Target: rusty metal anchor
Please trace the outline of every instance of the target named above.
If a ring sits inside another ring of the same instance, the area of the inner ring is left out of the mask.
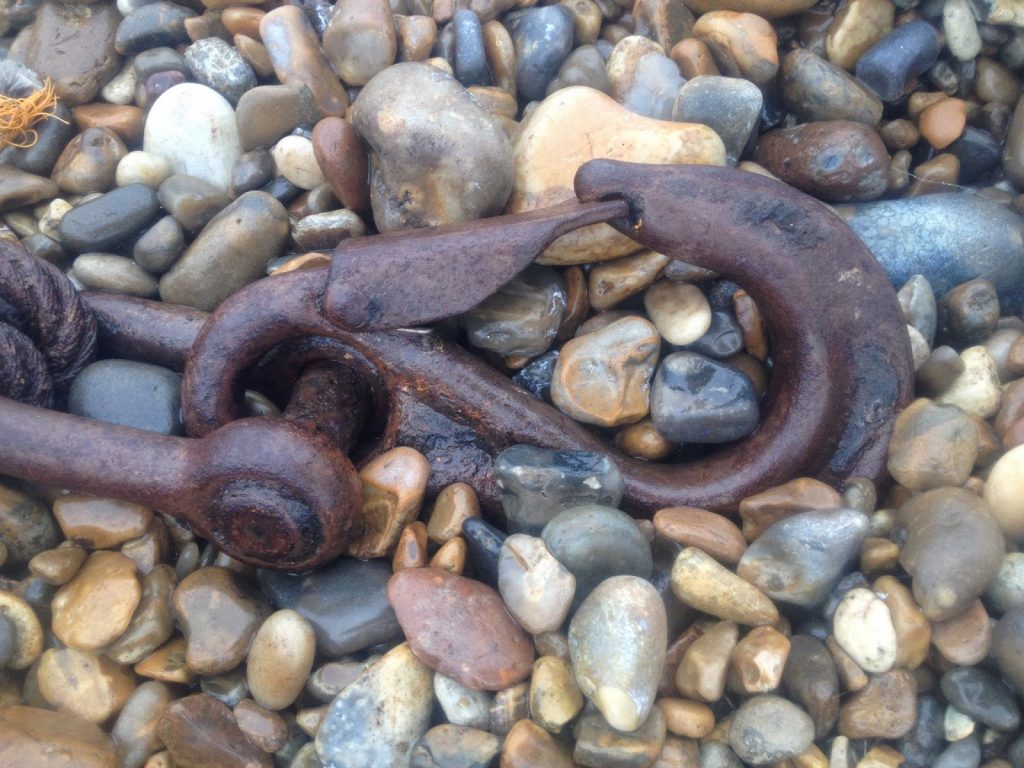
[[[183,411],[191,440],[127,433],[2,400],[0,404],[0,473],[130,498],[180,516],[197,506],[181,489],[192,489],[211,511],[190,517],[198,532],[247,562],[296,570],[316,565],[339,553],[360,501],[352,464],[330,440],[283,419],[259,427],[250,420],[238,421],[242,375],[258,368],[269,353],[306,365],[322,360],[341,360],[370,385],[376,425],[369,454],[403,441],[425,450],[438,478],[474,483],[486,504],[497,505],[490,455],[514,443],[605,452],[617,462],[626,482],[625,507],[638,515],[679,504],[731,511],[743,497],[803,473],[835,482],[855,474],[881,479],[892,419],[911,396],[912,372],[908,340],[894,292],[871,254],[843,222],[820,203],[780,183],[729,169],[593,161],[582,167],[575,182],[579,201],[536,212],[429,230],[364,238],[338,246],[329,267],[264,279],[235,294],[208,318],[194,310],[99,294],[86,294],[109,348],[173,366],[184,362]],[[682,465],[649,464],[622,455],[585,427],[511,384],[507,378],[433,332],[401,330],[469,310],[519,272],[558,235],[596,222],[607,222],[647,247],[717,272],[746,288],[766,317],[774,355],[774,370],[757,433],[698,462]],[[131,475],[120,490],[100,486],[95,476]],[[67,462],[69,442],[93,458]],[[447,432],[440,452],[429,432],[438,425]]]

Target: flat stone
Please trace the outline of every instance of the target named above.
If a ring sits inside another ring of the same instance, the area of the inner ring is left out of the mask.
[[[338,658],[378,644],[393,642],[401,638],[401,631],[387,597],[387,585],[392,571],[387,564],[378,560],[363,561],[342,557],[331,564],[308,574],[296,575],[260,569],[258,574],[261,587],[276,608],[291,608],[306,618],[313,627],[318,649],[329,657]],[[345,601],[338,600],[338,595],[346,595]]]
[[[33,557],[28,563],[30,572],[49,584],[59,586],[65,584],[72,579],[86,559],[87,555],[86,551],[77,545],[60,547],[42,552]],[[0,659],[5,667],[8,656],[6,651],[0,651]],[[4,642],[0,641],[0,648],[6,647]],[[5,630],[0,630],[1,635]]]
[[[289,232],[287,212],[281,204],[264,192],[246,192],[223,210],[206,226],[176,263],[160,280],[160,297],[166,302],[184,304],[208,311],[242,287],[264,275],[266,264],[282,252]]]
[[[366,229],[365,222],[354,212],[347,209],[336,209],[336,210],[313,214],[303,217],[293,229],[293,238],[297,247],[311,250],[333,248],[342,240],[364,236]]]
[[[486,585],[434,568],[401,570],[392,577],[388,587],[388,596],[414,653],[430,667],[475,690],[499,690],[525,679],[529,674],[534,656],[532,644],[506,613],[499,595]]]
[[[433,699],[431,670],[403,643],[367,667],[359,677],[342,691],[330,706],[315,739],[317,753],[325,768],[363,768],[370,765],[408,765],[411,753],[416,743],[428,730]]]
[[[68,397],[68,411],[76,415],[167,435],[180,435],[184,432],[180,412],[181,374],[162,367],[133,361],[108,359],[95,362],[84,369],[73,381]]]
[[[864,671],[876,674],[885,673],[896,664],[898,649],[898,641],[890,613],[885,603],[871,591],[861,588],[855,588],[846,593],[836,609],[833,619],[833,631],[836,642]]]
[[[363,488],[362,527],[348,547],[347,554],[360,559],[367,559],[384,556],[394,549],[403,528],[418,517],[426,489],[430,466],[426,458],[414,449],[402,446],[390,450],[373,459],[360,470],[359,475]]]
[[[801,513],[776,522],[750,544],[739,563],[737,570],[738,575],[764,592],[769,598],[807,608],[820,607],[838,582],[851,568],[869,531],[869,519],[860,512],[851,510],[821,510]]]
[[[60,589],[53,599],[53,631],[64,644],[73,648],[89,650],[102,648],[116,639],[127,629],[132,616],[141,598],[141,588],[133,561],[116,552],[98,551],[93,553],[73,580]]]
[[[353,125],[369,147],[370,194],[375,223],[381,232],[472,220],[500,213],[512,189],[513,173],[512,147],[500,121],[482,109],[454,77],[424,63],[404,62],[385,69],[365,85],[353,107]],[[399,133],[385,129],[396,118],[407,127]]]
[[[246,739],[231,711],[223,704],[204,693],[176,699],[165,709],[158,726],[157,734],[168,750],[175,766],[191,766],[195,768],[271,768],[274,764],[271,756],[261,751]]]
[[[815,738],[821,739],[831,732],[838,718],[840,698],[839,680],[836,665],[830,653],[821,641],[809,635],[798,634],[791,638],[790,651],[782,678],[783,687],[787,694],[798,702],[810,715],[815,725]]]
[[[65,711],[101,725],[122,709],[134,689],[135,681],[131,671],[91,652],[72,648],[60,648],[44,651],[35,669],[35,679],[39,694],[51,707]]]
[[[1004,550],[1003,539],[986,503],[974,494],[960,489],[941,488],[917,495],[900,507],[897,516],[899,523],[907,532],[906,542],[900,553],[900,562],[912,577],[913,594],[927,617],[934,621],[941,621],[957,615],[984,591],[998,570]]]
[[[654,530],[662,536],[684,546],[695,547],[726,565],[734,565],[739,562],[748,544],[739,528],[729,519],[721,515],[701,509],[690,507],[670,507],[656,511],[653,520]]]
[[[186,665],[186,640],[181,637],[176,637],[158,648],[135,665],[134,670],[137,675],[163,682],[190,685],[196,681],[196,674]]]
[[[409,768],[481,768],[491,764],[501,748],[501,743],[497,736],[480,729],[448,724],[441,724],[430,729],[422,736],[410,754]]]
[[[936,404],[924,398],[920,398],[909,405],[896,419],[890,443],[887,469],[900,484],[914,491],[919,491],[946,486],[961,486],[970,475],[978,454],[978,432],[970,418],[956,406]]]
[[[846,700],[840,709],[839,732],[850,739],[875,738],[897,739],[909,732],[914,723],[917,711],[916,698],[916,687],[913,677],[905,670],[894,670],[870,678],[866,687]]]
[[[244,660],[254,634],[270,611],[263,600],[249,591],[230,570],[217,566],[208,566],[195,571],[183,579],[173,594],[172,603],[175,614],[187,642],[187,663],[189,668],[198,674],[213,675],[233,669]]]
[[[650,544],[630,517],[619,510],[594,504],[584,504],[569,509],[553,518],[543,529],[542,539],[556,559],[576,577],[575,606],[579,604],[600,583],[613,576],[630,575],[645,579],[650,578],[654,566]]]
[[[524,534],[513,534],[503,543],[498,562],[498,587],[508,611],[528,633],[537,634],[557,630],[563,623],[573,602],[576,579],[550,552],[542,539]]]
[[[72,252],[79,253],[106,251],[124,241],[142,229],[154,219],[159,209],[159,202],[155,191],[140,183],[134,183],[113,190],[89,201],[76,206],[61,219],[58,229],[62,243]],[[4,196],[0,190],[0,199]]]
[[[37,554],[57,546],[61,540],[61,532],[49,508],[34,498],[0,483],[0,542],[5,544],[7,565],[11,567],[24,566]]]
[[[312,668],[316,650],[314,631],[309,621],[294,610],[284,609],[271,614],[254,634],[247,656],[247,684],[254,700],[263,707],[270,710],[279,710],[290,706],[301,693]]]
[[[770,599],[755,586],[727,569],[702,551],[689,546],[678,555],[672,569],[671,583],[673,592],[683,604],[717,617],[751,625],[773,624],[779,620],[778,612]]]
[[[665,660],[667,633],[664,605],[659,595],[649,583],[635,576],[614,576],[604,581],[593,590],[576,612],[569,627],[569,644],[573,670],[582,693],[594,703],[611,726],[621,731],[631,732],[641,728],[651,712]]]
[[[814,723],[806,713],[790,701],[776,695],[764,694],[747,699],[737,710],[733,717],[729,732],[729,743],[739,757],[750,765],[764,765],[795,757],[811,747],[814,737]]]
[[[577,763],[587,766],[622,766],[626,768],[638,768],[642,766],[650,766],[660,753],[666,737],[665,719],[659,708],[655,707],[640,727],[627,733],[613,727],[599,714],[585,714],[575,726],[576,740],[572,756]]]
[[[73,714],[26,706],[10,706],[0,709],[0,742],[5,746],[2,764],[6,767],[31,766],[35,768],[66,768],[69,756],[73,757],[77,768],[115,768],[118,764],[113,742],[98,726]]]

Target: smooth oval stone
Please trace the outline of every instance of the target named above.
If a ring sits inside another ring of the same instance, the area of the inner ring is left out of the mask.
[[[779,696],[764,694],[748,699],[735,712],[729,730],[729,744],[740,758],[751,765],[763,765],[791,758],[804,752],[814,740],[814,724],[809,716],[793,703]]]
[[[16,628],[14,622],[6,616],[0,615],[0,668],[6,669],[10,660],[13,658],[17,645]]]
[[[927,490],[944,486],[960,486],[969,477],[978,455],[978,432],[972,420],[961,410],[954,406],[936,404],[922,397],[910,404],[896,419],[890,444],[887,467],[894,478],[902,485],[914,491]]]
[[[721,310],[714,310],[711,317],[711,325],[705,334],[696,341],[686,346],[686,350],[716,359],[724,359],[740,353],[744,350],[743,331],[730,312]]]
[[[333,70],[322,49],[316,32],[307,17],[299,6],[285,5],[271,10],[261,18],[259,32],[278,80],[285,85],[305,86],[313,96],[313,100],[324,115],[343,116],[349,104],[345,89]]]
[[[369,147],[371,201],[376,225],[381,232],[472,220],[501,212],[511,191],[513,178],[512,148],[501,122],[478,105],[471,95],[452,76],[424,63],[408,62],[393,65],[377,75],[363,88],[352,109],[353,125]],[[406,127],[396,132],[387,128],[396,119]]]
[[[684,604],[716,617],[751,625],[772,624],[778,622],[778,611],[768,598],[759,589],[720,564],[709,555],[693,547],[688,547],[680,552],[673,565],[671,575],[672,592]]]
[[[984,497],[1004,534],[1015,541],[1019,541],[1024,535],[1024,502],[1021,491],[1024,462],[1024,446],[1018,446],[1011,449],[997,460],[990,473],[984,489]]]
[[[867,50],[856,62],[856,77],[886,102],[897,101],[912,78],[927,71],[935,62],[940,50],[939,35],[930,23],[922,20],[915,20],[897,27]]]
[[[557,5],[539,8],[528,8],[512,12],[504,17],[503,22],[510,34],[516,51],[516,80],[518,95],[526,101],[543,99],[549,82],[557,73],[561,65],[573,47],[574,25],[572,14],[566,6]]]
[[[156,279],[132,260],[126,257],[107,253],[87,253],[77,257],[73,263],[71,273],[87,288],[147,298],[156,297],[158,287]]]
[[[498,587],[506,607],[519,624],[528,632],[535,635],[558,630],[567,616],[575,594],[575,578],[550,552],[542,539],[516,532],[503,543],[498,562]]]
[[[1024,221],[1018,216],[999,205],[979,196],[964,194],[938,194],[921,197],[862,204],[844,211],[847,223],[868,246],[895,285],[901,285],[915,274],[921,274],[928,280],[936,294],[941,295],[960,284],[979,277],[987,279],[996,286],[1003,312],[1018,312],[1024,305]]]
[[[1021,718],[1020,709],[1013,691],[998,678],[980,669],[972,667],[955,667],[943,675],[940,683],[942,692],[949,703],[974,720],[1002,732],[1013,732],[1019,727]]]
[[[293,609],[308,620],[313,627],[318,649],[329,657],[339,657],[380,644],[393,642],[401,638],[401,631],[387,597],[387,585],[392,571],[385,562],[378,560],[363,561],[350,558],[340,558],[333,563],[309,574],[298,575],[266,570],[258,571],[260,586],[275,607]],[[338,600],[338,595],[345,595],[345,600]]]
[[[758,426],[759,412],[756,395],[750,379],[735,369],[714,360],[692,352],[676,352],[666,357],[659,366],[651,389],[651,417],[657,431],[673,442],[719,443],[732,441],[747,436]]]
[[[430,667],[474,690],[501,690],[525,679],[529,674],[534,656],[533,648],[527,636],[509,617],[497,592],[483,584],[436,568],[404,569],[393,575],[388,586],[388,596],[414,653]]]
[[[478,579],[491,586],[497,587],[498,579],[498,558],[503,543],[507,536],[504,532],[480,518],[468,518],[462,524],[462,535],[467,543],[469,558]]]
[[[986,602],[994,608],[997,613],[1004,613],[1016,607],[1024,605],[1024,553],[1015,552],[1004,555],[998,572],[986,591]]]
[[[0,167],[0,212],[4,212],[52,198],[56,197],[59,193],[58,185],[50,179],[25,172],[13,167]]]
[[[178,258],[185,249],[184,233],[181,226],[173,216],[168,215],[160,219],[141,235],[136,242],[131,255],[136,263],[149,272],[159,274],[167,270]]]
[[[958,158],[960,168],[958,181],[963,184],[969,184],[977,182],[986,176],[1000,164],[1002,146],[991,134],[968,125],[958,139],[947,147],[946,152]]]
[[[484,44],[483,27],[479,17],[475,12],[467,8],[456,10],[452,20],[452,27],[454,31],[454,74],[461,84],[468,88],[475,85],[488,86],[493,84]]]
[[[367,182],[367,159],[365,147],[351,122],[337,117],[327,117],[316,123],[311,137],[316,161],[335,195],[345,208],[364,214],[369,211],[369,192]]]
[[[181,375],[173,371],[154,365],[132,361],[107,359],[93,363],[85,368],[74,380],[69,393],[68,410],[76,415],[168,435],[182,435],[183,431],[180,412]]]
[[[583,694],[595,704],[609,724],[618,730],[630,732],[639,729],[650,714],[665,661],[667,642],[667,626],[664,605],[656,590],[645,579],[624,575],[608,578],[595,588],[575,613],[569,628],[569,646],[574,674]]]
[[[79,253],[108,251],[140,230],[154,219],[159,209],[159,202],[155,191],[140,182],[117,188],[98,197],[74,207],[61,218],[58,230],[62,242],[71,252]]]
[[[487,729],[490,721],[490,708],[494,697],[488,692],[472,690],[441,674],[434,674],[434,693],[445,715],[447,722],[462,726]]]
[[[183,579],[173,594],[172,606],[187,643],[186,662],[190,670],[202,675],[214,675],[232,670],[240,664],[245,657],[254,634],[270,611],[267,605],[258,594],[253,594],[228,568],[209,566],[195,571]]]
[[[290,135],[280,139],[270,151],[278,173],[300,189],[311,190],[327,183],[317,163],[312,143],[307,137],[296,135]]]
[[[560,326],[567,304],[565,283],[554,269],[537,265],[531,265],[472,310],[461,316],[470,343],[479,348],[489,350],[506,357],[534,357],[546,351],[551,345]]]
[[[115,640],[128,628],[132,615],[139,603],[142,591],[133,561],[117,552],[97,551],[92,554],[75,577],[58,591],[52,602],[54,634],[66,645],[72,648],[91,650],[102,648]]]
[[[844,120],[810,122],[790,128],[781,128],[762,135],[754,152],[753,159],[779,178],[804,192],[830,202],[845,202],[871,200],[880,196],[888,188],[889,154],[876,131],[868,125]]]
[[[254,87],[242,94],[237,103],[236,114],[240,139],[243,149],[247,152],[260,148],[270,147],[278,140],[292,131],[300,124],[311,120],[318,110],[312,105],[312,95],[304,85],[267,85]]]
[[[605,59],[595,45],[583,45],[574,49],[565,59],[557,74],[548,84],[547,93],[549,95],[562,88],[577,86],[586,86],[604,93],[610,93],[610,84],[605,65]]]
[[[169,177],[159,185],[158,196],[164,209],[176,219],[184,229],[193,232],[199,231],[219,212],[229,205],[231,200],[221,188],[201,178],[178,174]]]
[[[589,87],[575,86],[559,90],[543,100],[522,123],[515,142],[515,185],[507,207],[510,213],[534,210],[575,198],[573,182],[576,171],[584,162],[596,158],[607,158],[640,163],[725,165],[725,147],[715,132],[707,126],[650,119],[631,112],[607,95]],[[548,247],[539,259],[541,263],[570,264],[609,260],[639,250],[633,240],[603,224],[583,228],[561,237]]]
[[[55,712],[45,709],[27,706],[7,706],[0,709],[0,742],[3,746],[4,766],[39,768],[64,768],[70,764],[68,760],[73,757],[75,768],[115,768],[119,763],[112,740],[99,726],[68,712]]]
[[[638,421],[649,413],[648,392],[660,348],[660,338],[654,325],[640,317],[626,317],[602,328],[570,340],[562,348],[555,366],[551,387],[552,402],[561,410],[579,421],[602,426],[615,426]]]
[[[771,598],[806,608],[814,608],[821,605],[838,582],[852,567],[860,553],[861,546],[869,531],[869,520],[862,512],[842,509],[805,512],[776,522],[748,546],[739,563],[737,570],[738,575],[755,585]]]
[[[156,733],[159,721],[164,709],[173,699],[173,694],[167,685],[156,681],[149,681],[140,685],[127,700],[111,731],[111,736],[115,739],[119,768],[141,768],[151,754],[161,749],[163,745]]]
[[[117,28],[115,40],[115,48],[119,53],[130,54],[163,46],[172,47],[190,42],[189,37],[185,29],[185,20],[196,16],[193,11],[185,7],[169,2],[155,2],[143,5],[129,12]]]
[[[254,700],[263,707],[270,710],[279,710],[290,706],[299,696],[311,671],[316,651],[315,634],[310,622],[294,610],[284,609],[271,614],[254,634],[248,653],[246,668],[247,684]]]
[[[881,101],[859,82],[841,68],[806,49],[795,49],[785,56],[782,62],[780,79],[783,101],[804,122],[839,120],[847,120],[874,126],[880,121],[883,107]]]
[[[982,749],[976,734],[951,742],[940,754],[932,765],[932,768],[976,768],[981,764],[982,756]]]
[[[256,76],[251,66],[234,47],[217,37],[210,37],[196,41],[185,50],[184,57],[190,71],[197,82],[210,88],[222,95],[230,104],[235,105],[243,94],[257,85]]]
[[[502,503],[511,533],[538,534],[549,521],[562,511],[581,504],[592,503],[610,507],[618,507],[625,487],[622,477],[616,465],[605,455],[582,451],[558,451],[525,445],[516,445],[502,451],[494,461],[494,473],[497,484],[502,493]]]
[[[907,540],[900,553],[900,562],[911,576],[914,596],[930,620],[941,621],[956,616],[986,589],[998,570],[1004,550],[1003,538],[987,504],[977,496],[965,490],[953,488],[940,488],[915,496],[899,508],[897,518],[899,525],[906,530]]]
[[[166,47],[157,47],[140,52],[130,62],[137,79],[144,82],[150,76],[159,72],[171,71],[188,72],[188,67],[185,57],[174,48]]]
[[[179,260],[160,280],[160,293],[162,300],[172,303],[183,304],[210,311],[231,294],[263,275],[267,262],[281,254],[289,233],[288,213],[281,204],[264,192],[254,191],[245,193],[217,215],[202,231]]]
[[[0,539],[6,546],[6,564],[10,567],[20,567],[26,565],[33,557],[42,552],[56,547],[61,541],[61,532],[49,508],[34,498],[0,484]]]
[[[59,497],[53,502],[53,513],[67,539],[81,546],[93,549],[111,549],[144,534],[149,527],[153,517],[152,510],[132,503],[68,493]]]
[[[480,729],[448,724],[441,724],[430,729],[422,736],[410,754],[409,761],[409,768],[483,768],[491,764],[501,748],[501,743],[497,736]]]
[[[799,633],[791,638],[790,652],[782,676],[782,685],[787,694],[798,702],[810,715],[814,723],[815,738],[824,738],[833,728],[838,718],[840,689],[837,667],[832,655],[821,641],[809,635]]]
[[[69,712],[99,724],[108,720],[121,709],[133,690],[136,681],[131,671],[89,651],[61,647],[45,650],[34,669],[35,683],[38,687],[38,694],[51,707]]]
[[[143,145],[143,150],[166,158],[175,173],[199,177],[223,190],[227,190],[234,165],[243,152],[233,108],[223,96],[207,86],[196,83],[184,83],[170,88],[157,99],[147,115]]]
[[[107,191],[113,186],[118,163],[128,151],[124,143],[111,129],[100,127],[87,128],[69,142],[59,157],[52,173],[53,180],[66,192],[77,194]]]
[[[884,601],[870,590],[858,587],[850,590],[839,603],[833,617],[833,629],[835,640],[839,645],[862,670],[873,674],[884,673],[893,667],[897,659],[898,649],[898,640],[890,612]]]
[[[269,150],[263,149],[257,149],[243,154],[236,163],[232,171],[232,178],[228,194],[237,197],[247,192],[264,188],[273,181],[276,170],[274,162]]]
[[[135,150],[126,154],[118,163],[115,173],[115,179],[117,186],[126,186],[133,183],[142,183],[156,190],[171,173],[170,164],[162,157],[139,150]]]
[[[362,768],[373,765],[408,765],[410,753],[417,741],[428,730],[433,701],[432,672],[411,650],[404,642],[370,665],[334,699],[324,717],[315,739],[317,755],[327,768]]]
[[[271,768],[274,764],[271,756],[264,753],[246,739],[231,711],[224,704],[205,694],[197,694],[175,700],[165,709],[157,728],[158,737],[169,751],[175,765],[209,768],[216,766],[224,768]]]
[[[576,606],[599,584],[612,576],[629,575],[648,580],[652,574],[653,560],[650,544],[631,517],[616,509],[595,504],[581,504],[557,515],[543,528],[542,537],[549,550],[576,578]]]
[[[701,75],[687,81],[679,90],[671,116],[674,121],[703,124],[710,127],[721,137],[730,163],[734,165],[742,154],[759,119],[763,104],[763,97],[759,89],[747,80],[709,75]]]
[[[323,34],[323,49],[335,70],[345,83],[355,86],[365,85],[373,76],[394,63],[397,52],[397,36],[391,6],[387,0],[340,0],[335,5],[329,24]]]

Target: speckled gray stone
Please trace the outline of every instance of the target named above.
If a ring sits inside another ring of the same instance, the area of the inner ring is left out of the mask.
[[[804,711],[788,700],[778,696],[767,694],[753,697],[744,702],[734,714],[729,732],[729,744],[740,758],[751,765],[758,766],[789,759],[804,752],[812,743],[814,736],[814,725],[811,719]]]
[[[244,93],[257,85],[256,76],[251,66],[234,47],[217,37],[209,37],[198,40],[186,49],[184,57],[195,80],[217,91],[233,105],[237,104],[239,99]]]
[[[735,164],[747,144],[760,116],[763,103],[763,97],[759,88],[750,81],[738,78],[705,75],[692,78],[679,90],[672,114],[672,120],[699,123],[709,126],[722,138],[730,164]]]

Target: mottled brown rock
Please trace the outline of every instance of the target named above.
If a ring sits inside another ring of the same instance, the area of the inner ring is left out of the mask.
[[[894,23],[895,9],[892,0],[852,0],[837,11],[826,36],[826,49],[829,60],[846,70],[852,70],[860,56],[879,40],[891,31]]]
[[[952,618],[932,624],[931,642],[945,660],[954,665],[969,666],[980,663],[989,653],[992,647],[993,636],[991,619],[981,600],[975,600],[962,612]]]
[[[912,676],[904,670],[895,670],[872,677],[865,688],[848,699],[841,707],[838,729],[842,735],[852,739],[869,738],[899,738],[908,732],[915,722],[917,711],[916,685]]]
[[[739,511],[742,522],[743,534],[749,542],[756,538],[775,522],[799,513],[815,510],[837,509],[843,506],[842,498],[837,491],[827,484],[812,478],[797,478],[784,484],[743,499],[739,505]]]
[[[653,518],[653,525],[657,533],[684,546],[694,547],[727,565],[736,565],[746,549],[747,543],[740,529],[729,519],[721,515],[701,509],[690,507],[671,507],[657,511]]]
[[[625,732],[612,727],[599,713],[584,714],[575,727],[576,739],[572,756],[581,765],[649,766],[660,753],[666,737],[666,725],[661,710],[655,707],[643,723],[636,730]]]
[[[731,657],[730,685],[734,682],[741,692],[748,694],[767,693],[775,690],[779,687],[791,648],[790,640],[777,629],[765,625],[753,629],[739,641]]]
[[[394,62],[397,51],[397,38],[392,10],[388,0],[340,0],[335,5],[328,26],[323,35],[322,48],[334,69],[345,83],[356,86],[363,86],[376,74]]]
[[[347,551],[349,555],[362,559],[382,557],[392,552],[404,527],[417,518],[421,507],[430,470],[429,464],[424,456],[414,449],[405,446],[395,448],[375,458],[360,470],[359,476],[363,487],[362,517],[353,534],[352,542]]]
[[[597,311],[604,311],[612,308],[621,302],[641,292],[656,281],[670,261],[668,257],[650,250],[598,264],[590,270],[588,277],[588,297],[592,308]]]
[[[709,47],[722,74],[732,77],[743,77],[761,86],[775,77],[779,65],[776,34],[770,23],[764,18],[755,14],[721,10],[716,10],[699,16],[693,28],[693,36],[703,41]]]
[[[98,726],[69,712],[55,712],[40,708],[24,706],[12,706],[0,709],[0,764],[5,768],[68,768],[72,765],[76,768],[115,768],[118,764],[113,742]]]
[[[779,614],[771,600],[754,585],[738,576],[705,553],[693,547],[688,547],[679,554],[673,565],[671,573],[671,587],[674,594],[683,604],[717,617],[751,625],[772,624],[778,621]]]
[[[815,4],[810,0],[688,0],[687,5],[693,12],[699,15],[712,11],[723,9],[760,15],[766,18],[778,18],[792,15],[808,9]]]
[[[978,432],[970,418],[956,406],[937,404],[925,398],[919,398],[910,404],[896,419],[889,448],[888,470],[899,483],[915,492],[946,486],[961,486],[970,475],[978,454]]]
[[[272,768],[274,762],[271,756],[261,751],[246,739],[230,710],[219,701],[205,694],[198,694],[176,700],[167,707],[159,723],[158,735],[170,752],[175,765],[187,768]]]
[[[246,670],[248,687],[257,703],[270,710],[280,710],[292,704],[301,692],[312,668],[316,650],[314,631],[308,620],[294,610],[285,609],[275,612],[266,619],[255,634],[248,652]]]
[[[913,168],[913,183],[905,193],[905,197],[913,197],[944,192],[949,192],[958,181],[960,172],[960,161],[954,154],[946,152],[936,156],[930,160],[919,164]]]
[[[320,169],[335,195],[344,207],[362,214],[369,211],[369,190],[367,182],[367,159],[366,150],[351,122],[338,117],[326,117],[313,127],[312,141],[315,156]]]
[[[31,558],[40,552],[56,547],[61,541],[60,531],[48,507],[32,497],[0,484],[0,541],[6,545],[6,561],[8,566],[22,566],[27,564]]]
[[[580,713],[584,705],[584,699],[573,675],[573,669],[568,660],[554,656],[542,656],[535,661],[530,683],[530,709],[531,717],[544,728],[553,733],[558,733]]]
[[[216,565],[195,570],[179,584],[172,598],[173,609],[187,641],[187,664],[191,670],[204,675],[214,675],[234,669],[244,659],[253,635],[270,611],[265,601],[242,584],[231,570]]]
[[[679,692],[685,696],[699,701],[712,703],[719,700],[725,691],[728,669],[732,653],[738,640],[739,628],[734,621],[722,621],[714,625],[692,643],[684,654],[675,675],[675,683]]]
[[[800,48],[792,51],[785,56],[781,65],[780,84],[784,103],[804,121],[827,120],[848,120],[873,126],[878,124],[882,114],[882,101],[847,72],[806,49]]]
[[[497,592],[482,583],[433,568],[405,569],[393,575],[388,586],[388,596],[413,651],[428,666],[473,690],[500,690],[525,679],[530,673],[534,657],[533,644],[506,612]]]
[[[248,740],[264,752],[272,753],[282,748],[287,742],[289,734],[288,722],[279,714],[262,707],[250,699],[244,699],[235,706],[233,713],[240,729]]]
[[[36,671],[36,679],[40,695],[53,707],[73,714],[98,724],[103,723],[122,708],[135,687],[135,680],[130,670],[96,654],[71,648],[46,650],[40,658]]]
[[[74,494],[68,494],[57,499],[53,505],[53,512],[65,536],[70,540],[90,549],[106,549],[115,547],[144,534],[152,518],[151,510],[136,504],[121,501]]]
[[[574,764],[568,750],[543,728],[528,719],[523,719],[515,723],[505,738],[499,764],[500,768],[534,768],[534,766],[545,766],[545,768],[571,768]]]
[[[884,193],[888,184],[889,154],[877,133],[871,127],[849,121],[820,121],[768,132],[761,137],[755,150],[753,159],[779,178],[802,191],[829,202],[851,202],[872,200]]]
[[[74,579],[59,590],[52,603],[53,617],[53,631],[62,642],[70,647],[90,650],[101,648],[115,640],[128,628],[132,615],[139,603],[142,591],[133,561],[116,552],[98,551],[92,554]]]
[[[51,175],[52,179],[66,192],[77,194],[108,191],[113,185],[118,161],[127,153],[127,148],[121,139],[110,128],[88,128],[73,138],[66,146],[58,158]]]
[[[467,555],[467,541],[461,537],[456,537],[444,543],[431,558],[428,564],[429,567],[444,570],[454,574],[461,574],[465,567]]]
[[[480,504],[475,490],[467,483],[454,483],[442,489],[434,503],[427,526],[428,537],[435,543],[441,544],[461,534],[463,521],[480,516]]]

